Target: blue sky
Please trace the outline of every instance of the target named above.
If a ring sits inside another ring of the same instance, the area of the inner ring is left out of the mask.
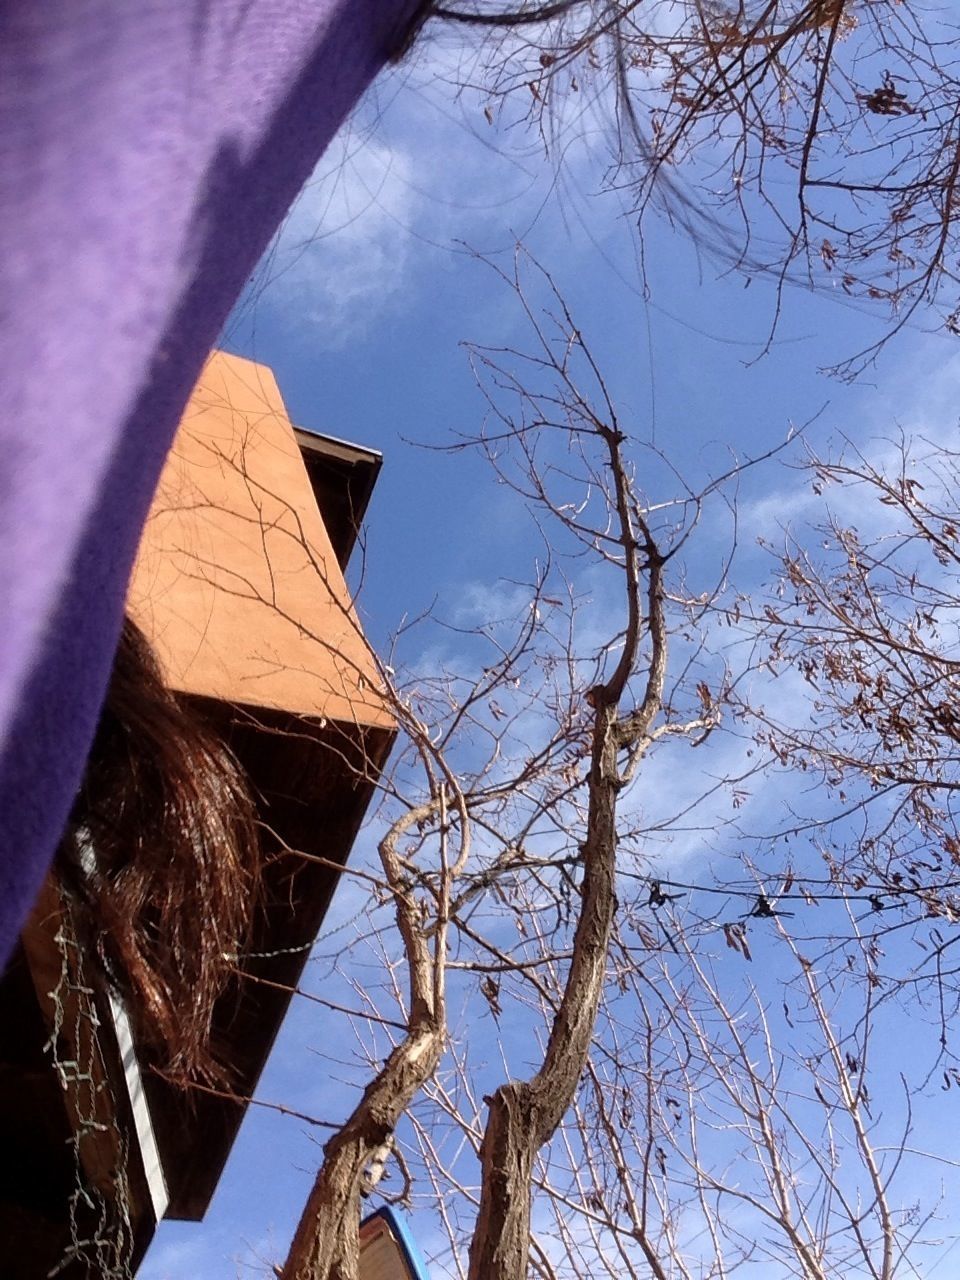
[[[551,156],[516,118],[488,122],[480,93],[455,95],[444,75],[449,55],[429,49],[379,82],[312,179],[224,332],[225,347],[272,366],[294,422],[382,450],[386,461],[369,513],[361,609],[369,636],[381,645],[406,614],[416,614],[438,597],[448,616],[510,577],[524,577],[537,550],[526,518],[495,484],[481,460],[416,447],[448,443],[451,431],[475,429],[483,412],[461,343],[466,340],[508,345],[521,331],[515,303],[475,253],[509,258],[518,237],[551,270],[598,353],[635,435],[664,449],[693,480],[727,466],[730,453],[760,454],[807,421],[810,440],[822,444],[841,432],[866,443],[895,426],[939,436],[953,431],[960,358],[946,339],[909,327],[853,387],[817,371],[876,339],[883,319],[836,295],[789,288],[781,321],[765,355],[776,300],[770,281],[730,275],[661,220],[645,225],[646,287],[640,274],[635,219],[621,196],[599,190],[610,160],[610,134],[602,101],[560,120]],[[161,1226],[142,1273],[147,1280],[222,1279],[266,1273],[282,1255],[319,1158],[319,1132],[252,1108],[205,1223]],[[319,1010],[296,1002],[261,1085],[261,1096],[323,1115],[343,1114],[349,1094],[331,1082],[318,1048],[332,1033]],[[742,490],[744,547],[739,570],[747,587],[765,568],[751,542],[760,531],[773,536],[783,515],[803,518],[809,498],[795,473],[773,464],[750,474]],[[327,921],[330,930],[350,920],[356,896],[345,891]]]

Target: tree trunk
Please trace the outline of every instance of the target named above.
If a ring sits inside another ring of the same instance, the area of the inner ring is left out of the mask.
[[[529,1138],[538,1129],[529,1083],[512,1081],[499,1088],[489,1100],[489,1112],[481,1150],[482,1172],[481,1202],[470,1253],[469,1280],[481,1277],[526,1277],[530,1239],[530,1192],[534,1157],[538,1148]]]
[[[414,1096],[434,1071],[442,1053],[443,1033],[430,1019],[393,1050],[380,1074],[371,1082],[349,1120],[325,1145],[323,1162],[303,1212],[281,1276],[283,1280],[358,1280],[361,1180],[368,1163],[390,1137]]]
[[[533,1164],[539,1149],[552,1137],[573,1100],[589,1051],[601,994],[615,907],[616,831],[616,800],[620,785],[617,769],[617,706],[609,689],[594,689],[595,718],[586,838],[583,848],[583,877],[580,891],[581,909],[575,934],[570,970],[540,1071],[527,1082],[509,1081],[490,1098],[488,1119],[481,1148],[482,1181],[479,1214],[470,1249],[468,1280],[525,1280],[528,1272]]]

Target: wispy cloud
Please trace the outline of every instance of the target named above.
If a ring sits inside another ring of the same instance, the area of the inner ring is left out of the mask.
[[[865,386],[851,405],[854,421],[838,424],[831,432],[809,433],[810,453],[829,460],[845,455],[853,462],[856,456],[881,473],[896,474],[902,463],[901,448],[907,446],[911,474],[919,479],[936,463],[938,450],[960,448],[956,389],[960,383],[960,355],[933,363],[928,347],[921,361],[905,346],[887,372],[885,395]],[[802,531],[803,527],[823,520],[829,511],[837,520],[854,524],[864,536],[879,536],[890,523],[890,511],[874,501],[865,502],[858,486],[831,485],[819,493],[809,472],[780,466],[767,469],[764,474],[775,482],[766,492],[740,504],[740,524],[753,536],[775,541],[784,530]],[[791,457],[801,459],[806,455],[800,442]]]
[[[413,158],[402,148],[371,138],[359,140],[348,133],[330,150],[289,213],[251,288],[246,305],[256,305],[262,300],[290,316],[296,325],[323,328],[326,346],[343,346],[365,327],[370,307],[382,308],[402,290],[408,268],[410,241],[408,227],[417,220],[422,200],[411,184]]]
[[[380,81],[319,164],[292,208],[247,293],[245,307],[265,305],[279,318],[294,317],[297,327],[323,331],[324,345],[341,347],[370,328],[375,319],[399,311],[410,289],[427,289],[444,262],[471,249],[490,254],[509,248],[545,221],[568,240],[568,214],[577,222],[571,203],[597,187],[602,167],[599,126],[589,101],[575,98],[552,122],[558,164],[548,157],[541,141],[519,141],[516,122],[491,109],[484,91],[467,83],[453,90],[458,73],[451,60],[461,55],[435,44],[392,80]],[[559,187],[568,192],[568,202],[552,200]]]

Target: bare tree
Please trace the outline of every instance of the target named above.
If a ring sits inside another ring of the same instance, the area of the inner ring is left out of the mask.
[[[757,658],[767,670],[794,682],[791,699],[756,700],[748,712],[761,746],[770,750],[779,768],[808,777],[809,784],[796,794],[781,834],[815,841],[827,876],[807,891],[857,894],[887,952],[884,963],[878,946],[872,970],[896,991],[907,990],[915,1011],[930,997],[944,1068],[951,1072],[950,1026],[957,1003],[954,925],[960,918],[960,844],[955,797],[960,782],[956,706],[960,667],[956,654],[960,521],[958,456],[950,448],[900,437],[878,443],[871,456],[848,443],[831,459],[809,454],[803,467],[826,516],[812,527],[785,531],[773,594],[764,602],[743,602],[736,608],[760,642]],[[909,939],[915,954],[906,957],[892,945],[900,933]]]
[[[522,462],[521,490],[530,494],[569,534],[623,573],[623,597],[618,628],[610,640],[606,662],[598,664],[600,678],[587,692],[590,744],[585,770],[586,810],[582,819],[577,914],[570,959],[540,1067],[529,1079],[502,1084],[492,1096],[481,1148],[481,1193],[468,1277],[524,1278],[528,1268],[533,1164],[538,1151],[552,1138],[573,1101],[588,1057],[606,977],[609,948],[615,913],[619,798],[653,743],[667,732],[688,736],[705,733],[716,723],[712,701],[706,700],[702,714],[686,720],[663,719],[669,647],[665,599],[665,571],[680,541],[661,546],[623,452],[628,438],[590,350],[554,288],[552,301],[557,310],[549,329],[526,310],[538,342],[522,379],[504,367],[503,353],[480,348],[474,356],[500,391],[514,392],[522,407],[517,413],[491,397],[496,433],[518,446]],[[586,464],[582,499],[573,508],[552,494],[547,470],[537,465],[535,439],[546,430],[566,436],[568,449]],[[523,305],[528,306],[518,276],[512,282]],[[550,382],[544,390],[532,389],[545,371]],[[590,446],[599,447],[600,463],[590,457]]]
[[[952,6],[883,0],[769,0],[754,4],[617,0],[572,0],[530,5],[495,1],[432,6],[432,14],[459,29],[480,32],[479,71],[463,65],[460,78],[487,91],[492,106],[518,99],[548,141],[552,108],[569,115],[572,98],[609,97],[613,137],[610,183],[631,193],[640,217],[657,208],[725,262],[751,276],[769,272],[782,286],[789,281],[833,289],[855,298],[876,300],[889,308],[894,332],[923,304],[936,303],[945,328],[958,331],[956,187],[960,168],[960,85],[957,74],[957,30]],[[846,365],[855,370],[875,347]]]
[[[872,1109],[873,1044],[886,1033],[869,891],[848,880],[826,887],[777,861],[774,878],[738,851],[697,884],[668,879],[648,848],[666,830],[694,829],[718,844],[736,839],[735,817],[695,813],[719,794],[734,800],[754,765],[716,774],[708,754],[724,703],[737,701],[737,686],[706,640],[717,595],[688,579],[679,558],[718,483],[665,500],[639,484],[631,461],[632,441],[591,351],[549,277],[521,256],[506,280],[520,302],[532,339],[529,349],[471,349],[489,411],[483,433],[453,448],[483,448],[502,481],[528,501],[545,536],[545,556],[532,584],[509,583],[503,615],[454,628],[468,658],[451,671],[432,670],[393,694],[431,788],[419,804],[417,778],[399,763],[388,784],[405,808],[380,848],[379,894],[398,920],[400,953],[386,931],[363,935],[382,965],[381,1001],[367,980],[351,979],[373,1077],[348,1122],[332,1136],[283,1274],[291,1279],[355,1276],[360,1203],[392,1147],[403,1176],[396,1198],[428,1202],[449,1235],[449,1272],[466,1278],[601,1275],[683,1277],[743,1274],[824,1277],[852,1271],[884,1280],[911,1273],[937,1207],[909,1199],[922,1157],[909,1145],[914,1086],[885,1097],[881,1127]],[[691,744],[702,748],[691,788],[666,811],[643,793],[656,746],[679,772]],[[595,574],[593,601],[583,600],[573,564]],[[677,478],[648,450],[649,478]],[[813,913],[794,927],[795,899]],[[765,962],[756,977],[749,966],[759,946]]]
[[[520,258],[509,282],[524,309],[534,339],[531,353],[474,348],[473,360],[491,409],[485,433],[477,439],[504,478],[554,527],[518,629],[508,641],[493,622],[476,635],[499,651],[478,680],[438,676],[421,683],[411,702],[394,697],[431,784],[425,800],[409,804],[379,845],[383,885],[394,904],[410,980],[405,1030],[346,1124],[331,1139],[283,1274],[290,1279],[355,1276],[360,1192],[365,1168],[437,1067],[444,1045],[444,979],[452,937],[473,956],[459,963],[486,976],[481,988],[492,1009],[496,1005],[500,973],[526,966],[514,947],[486,936],[481,921],[493,894],[523,903],[542,895],[533,917],[560,904],[570,924],[541,957],[537,953],[547,934],[531,926],[531,965],[557,965],[551,1026],[538,1067],[529,1077],[502,1082],[491,1095],[481,1151],[481,1188],[469,1275],[524,1277],[528,1264],[534,1162],[573,1102],[588,1056],[605,982],[617,899],[618,807],[650,747],[670,737],[703,738],[716,724],[718,701],[704,686],[687,700],[676,683],[666,704],[670,632],[693,615],[684,602],[668,605],[667,570],[699,516],[701,494],[656,508],[643,499],[625,451],[629,437],[591,352],[547,274]],[[599,640],[580,652],[574,593],[558,562],[585,553],[620,584],[606,606]],[[520,276],[530,270],[548,293],[550,310],[541,316],[534,309]],[[435,718],[414,723],[410,706],[430,704]],[[524,734],[520,760],[512,736]]]

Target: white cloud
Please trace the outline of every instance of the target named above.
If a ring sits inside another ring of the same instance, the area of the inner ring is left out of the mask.
[[[858,456],[879,472],[896,476],[901,464],[901,444],[907,448],[911,475],[919,479],[936,464],[939,450],[959,448],[957,389],[960,384],[960,355],[943,361],[941,349],[922,347],[920,357],[904,343],[888,372],[885,394],[865,385],[847,407],[847,423],[841,422],[832,432],[809,435],[811,453],[830,461],[844,455],[853,463]],[[812,523],[822,523],[828,511],[840,522],[855,525],[864,537],[879,536],[891,525],[890,511],[871,498],[865,502],[861,486],[829,484],[821,495],[815,492],[810,472],[783,468],[768,468],[763,475],[776,476],[779,482],[760,497],[740,503],[740,526],[752,536],[775,541],[783,530],[791,528],[798,532]],[[803,458],[803,446],[799,445],[792,458]]]
[[[368,330],[375,318],[397,309],[410,288],[428,289],[466,246],[486,254],[507,250],[538,228],[569,243],[571,226],[588,229],[597,213],[588,193],[595,190],[606,162],[599,108],[585,95],[571,95],[548,125],[554,162],[541,139],[518,127],[518,108],[511,97],[504,112],[480,89],[467,84],[454,88],[461,76],[469,80],[470,68],[453,66],[463,50],[458,41],[455,53],[437,44],[426,44],[417,61],[379,81],[317,166],[266,256],[245,299],[245,309],[263,302],[298,328],[321,330],[324,346],[342,346]]]
[[[371,138],[362,139],[348,131],[331,148],[289,213],[252,287],[255,297],[265,297],[289,313],[294,326],[313,325],[323,329],[325,346],[344,345],[362,329],[372,306],[381,308],[403,288],[408,262],[410,242],[408,227],[417,218],[421,199],[411,185],[412,159],[405,150]]]
[[[186,1276],[203,1276],[211,1279],[236,1275],[236,1269],[229,1260],[231,1246],[216,1234],[201,1234],[196,1226],[188,1227],[177,1224],[177,1232],[189,1233],[185,1238],[169,1239],[158,1238],[138,1274],[142,1280],[181,1280]]]

